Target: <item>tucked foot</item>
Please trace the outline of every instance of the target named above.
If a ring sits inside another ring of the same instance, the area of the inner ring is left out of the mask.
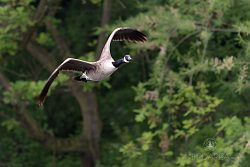
[[[81,78],[81,76],[77,76],[73,78],[75,79],[73,80],[80,81],[87,82],[87,79],[85,78]]]

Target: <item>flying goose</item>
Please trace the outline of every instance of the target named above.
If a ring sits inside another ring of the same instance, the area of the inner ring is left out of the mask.
[[[99,81],[103,80],[107,78],[114,72],[124,63],[128,63],[133,60],[132,59],[130,55],[126,55],[122,58],[115,61],[112,57],[111,54],[110,49],[110,45],[112,41],[127,41],[140,42],[144,42],[147,40],[146,35],[139,31],[135,29],[127,28],[116,28],[111,34],[108,39],[106,43],[98,60],[94,62],[89,62],[81,60],[80,59],[68,58],[55,69],[50,76],[47,81],[40,94],[38,98],[38,101],[39,105],[42,105],[48,92],[49,88],[50,87],[52,83],[58,75],[60,71],[75,71],[82,72],[82,75],[75,77],[74,80],[79,81],[87,82],[88,81]]]

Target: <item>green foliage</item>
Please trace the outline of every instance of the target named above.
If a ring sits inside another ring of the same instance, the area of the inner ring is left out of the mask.
[[[14,119],[8,119],[10,120],[6,120],[1,123],[1,126],[5,127],[8,131],[10,131],[18,127],[19,123]]]
[[[12,88],[11,91],[5,92],[3,101],[7,104],[12,103],[16,104],[20,99],[22,100],[33,101],[35,97],[39,95],[40,91],[40,90],[44,84],[44,82],[25,81],[17,81],[16,83],[12,84]]]
[[[231,118],[227,118],[221,119],[217,125],[217,133],[226,135],[220,135],[214,139],[210,139],[211,144],[211,148],[207,150],[207,146],[203,144],[203,148],[197,146],[196,152],[190,152],[185,154],[181,154],[179,158],[175,162],[181,166],[197,165],[198,166],[215,166],[221,164],[220,166],[230,166],[234,167],[241,166],[240,164],[244,163],[243,157],[249,152],[249,133],[247,129],[249,127],[249,123],[247,120],[250,118],[245,118],[245,123],[243,124],[241,120],[235,116]]]
[[[34,0],[23,0],[19,1],[13,0],[4,0],[1,2],[0,11],[0,19],[1,23],[0,32],[0,56],[6,53],[13,55],[16,53],[17,45],[17,40],[20,39],[20,32],[24,32],[27,30],[27,26],[29,26],[33,23],[30,20],[30,14],[31,8],[30,3]]]
[[[49,47],[53,46],[53,41],[50,35],[44,32],[42,32],[38,35],[37,39],[38,43],[42,45],[48,46]]]
[[[250,124],[249,111],[250,97],[249,80],[250,42],[249,38],[250,28],[250,0],[196,0],[188,1],[164,0],[158,1],[146,0],[112,1],[111,20],[110,24],[99,28],[103,1],[97,0],[85,1],[75,0],[63,2],[55,17],[43,20],[52,19],[60,31],[75,56],[83,60],[92,61],[96,58],[95,51],[99,32],[103,30],[110,32],[117,27],[132,27],[142,30],[148,37],[148,42],[141,43],[112,44],[112,53],[115,59],[128,52],[134,57],[134,61],[114,74],[110,80],[97,83],[87,83],[82,86],[83,92],[96,90],[103,127],[101,143],[101,156],[100,167],[110,166],[115,167],[158,167],[193,166],[202,167],[206,166],[237,167],[249,166],[250,146]],[[44,65],[40,64],[18,45],[24,32],[34,24],[31,20],[38,1],[26,0],[1,0],[0,5],[0,56],[1,70],[11,82],[9,91],[0,90],[0,162],[7,166],[80,166],[79,155],[48,152],[46,148],[30,139],[21,128],[14,110],[10,105],[21,103],[26,104],[31,111],[40,111],[35,105],[35,99],[39,94],[45,82],[42,78],[46,78],[49,74],[43,69]],[[61,73],[52,85],[48,98],[45,104],[46,112],[30,112],[41,126],[55,135],[62,138],[79,134],[82,126],[78,103],[71,96],[65,86],[70,77]],[[50,56],[59,60],[57,55],[60,51],[50,33],[45,27],[43,22],[33,36],[36,41],[44,48],[51,52]],[[5,55],[16,55],[10,58]]]
[[[36,102],[36,99],[40,93],[40,92],[43,87],[45,83],[45,81],[36,81],[38,82],[32,81],[25,81],[19,80],[16,82],[11,84],[11,90],[4,93],[4,97],[3,99],[4,103],[9,104],[11,103],[14,104],[18,103],[19,100],[24,101],[32,102]],[[53,90],[56,86],[57,85],[64,82],[68,80],[68,76],[61,74],[58,78],[52,85],[50,91]]]
[[[207,1],[198,1],[187,4],[179,2],[171,1],[165,6],[147,8],[148,12],[139,15],[124,22],[122,24],[140,28],[146,31],[149,35],[149,41],[142,47],[138,45],[131,46],[139,52],[144,52],[147,50],[155,56],[149,63],[152,67],[149,79],[146,82],[140,83],[134,89],[138,95],[134,98],[139,103],[141,107],[135,110],[135,121],[142,124],[141,136],[135,140],[134,147],[138,148],[142,155],[151,151],[149,148],[158,149],[159,153],[167,150],[171,150],[177,158],[173,159],[173,163],[182,166],[188,166],[192,164],[195,166],[227,166],[230,164],[234,166],[239,166],[241,159],[236,163],[232,159],[237,156],[242,158],[246,155],[244,147],[240,147],[236,144],[239,150],[234,150],[232,143],[228,144],[222,144],[226,138],[222,136],[219,132],[223,131],[228,136],[230,141],[242,141],[242,137],[246,130],[244,125],[241,122],[242,118],[236,117],[217,120],[217,116],[223,117],[220,112],[230,112],[230,110],[223,110],[224,107],[233,100],[225,96],[228,90],[225,90],[225,85],[236,93],[247,89],[249,81],[247,76],[248,70],[248,58],[244,53],[244,48],[238,46],[243,44],[248,41],[247,23],[239,22],[238,27],[235,21],[241,16],[231,17],[237,9],[234,7],[249,3],[241,0],[240,5],[231,1],[223,1],[209,0]],[[214,128],[217,129],[218,134],[214,131],[214,136],[220,135],[215,140],[217,144],[216,150],[208,152],[202,147],[189,148],[199,156],[192,158],[182,147],[176,148],[175,145],[182,141],[187,144],[193,140],[208,123],[213,121],[218,122]],[[164,141],[160,135],[167,133],[166,144],[165,150],[162,144]],[[127,156],[131,154],[123,150],[122,153]],[[225,49],[223,43],[226,39],[227,44]],[[228,24],[227,28],[224,28],[224,23]],[[173,144],[173,148],[169,146],[169,142]],[[238,32],[238,36],[233,35]],[[129,145],[125,144],[125,148]],[[236,42],[239,37],[238,43]]]

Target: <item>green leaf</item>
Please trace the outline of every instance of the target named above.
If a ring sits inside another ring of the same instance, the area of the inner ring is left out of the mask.
[[[10,119],[3,121],[1,124],[1,126],[5,127],[8,131],[11,131],[16,128],[19,127],[19,123],[14,119]]]

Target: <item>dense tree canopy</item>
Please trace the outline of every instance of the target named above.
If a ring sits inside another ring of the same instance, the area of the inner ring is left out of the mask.
[[[69,167],[91,167],[95,166],[106,167],[157,167],[196,166],[247,167],[250,163],[250,107],[249,67],[250,59],[250,0],[244,0],[126,0],[72,0],[68,1],[56,0],[0,0],[0,7],[0,166],[7,167],[52,166]],[[108,36],[116,27],[131,27],[143,31],[148,37],[148,41],[144,43],[112,42],[112,56],[117,59],[129,54],[134,58],[132,63],[125,65],[107,81],[80,83],[72,81],[74,74],[62,73],[54,82],[43,107],[38,106],[36,100],[48,76],[64,59],[71,57],[87,60],[96,60]]]

